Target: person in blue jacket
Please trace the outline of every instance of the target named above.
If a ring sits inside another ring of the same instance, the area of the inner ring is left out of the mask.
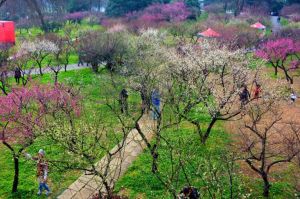
[[[154,89],[152,92],[151,96],[152,106],[153,107],[152,114],[152,118],[155,120],[157,120],[160,114],[160,94],[158,90],[159,89]]]

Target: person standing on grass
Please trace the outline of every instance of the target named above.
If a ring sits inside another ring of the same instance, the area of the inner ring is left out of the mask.
[[[15,70],[15,72],[14,76],[17,84],[20,84],[21,75],[21,71],[19,67],[18,66]]]
[[[126,89],[124,88],[123,88],[119,95],[119,102],[121,107],[121,111],[123,115],[124,113],[128,114],[128,100],[127,102],[128,97],[128,93]]]
[[[37,176],[39,185],[38,188],[38,193],[36,194],[41,195],[44,189],[45,191],[46,189],[46,195],[48,196],[51,192],[49,186],[47,185],[48,177],[48,163],[46,159],[45,158],[45,151],[42,149],[41,148],[38,152],[38,153],[37,157],[32,157],[30,154],[26,153],[25,156],[29,159],[36,161],[37,161]]]

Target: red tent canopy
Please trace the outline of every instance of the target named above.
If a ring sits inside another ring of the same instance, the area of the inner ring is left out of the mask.
[[[198,33],[199,36],[212,38],[216,37],[220,37],[222,35],[220,34],[219,33],[215,31],[210,28],[209,27],[206,31]]]
[[[250,27],[262,30],[267,28],[265,27],[267,26],[265,26],[259,22],[258,22],[254,24],[250,26]]]
[[[0,21],[0,43],[6,43],[4,44],[8,43],[13,44],[15,43],[15,27],[14,22],[10,21]]]

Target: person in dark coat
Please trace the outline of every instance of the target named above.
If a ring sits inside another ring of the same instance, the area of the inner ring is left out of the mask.
[[[17,84],[21,83],[20,82],[21,76],[21,71],[19,67],[18,66],[15,70],[15,75],[14,76]]]
[[[200,194],[198,190],[195,187],[189,186],[185,187],[184,187],[182,191],[180,193],[178,198],[181,199],[198,199],[200,198]]]
[[[128,97],[128,93],[126,89],[124,88],[123,88],[120,93],[119,96],[119,101],[121,108],[121,112],[124,113],[128,114],[128,100],[127,102]]]
[[[240,99],[242,106],[246,105],[249,101],[250,96],[250,92],[248,90],[246,84],[243,88],[242,92],[240,94]]]

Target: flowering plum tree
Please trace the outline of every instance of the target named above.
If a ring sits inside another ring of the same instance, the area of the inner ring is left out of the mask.
[[[56,85],[55,87],[51,88],[34,86],[36,87],[26,89],[28,88],[15,89],[6,96],[1,96],[0,99],[1,108],[0,113],[0,128],[1,132],[0,136],[0,140],[11,152],[14,162],[14,177],[12,189],[12,192],[16,192],[18,187],[19,177],[19,159],[25,149],[34,143],[35,139],[45,133],[47,126],[46,119],[48,122],[53,115],[66,111],[79,113],[76,96],[71,95],[69,90],[60,85]]]
[[[181,119],[189,122],[195,126],[200,137],[202,143],[205,143],[209,137],[211,132],[217,121],[224,120],[228,120],[240,114],[242,107],[235,105],[239,100],[239,94],[242,87],[252,82],[254,77],[251,73],[248,67],[248,62],[243,51],[239,50],[235,51],[230,51],[225,47],[221,47],[215,42],[207,42],[203,41],[199,46],[186,45],[180,46],[177,49],[169,50],[166,55],[170,66],[168,70],[171,76],[168,78],[171,82],[172,88],[169,94],[172,98],[172,105],[175,115],[178,115]],[[210,119],[208,126],[203,126],[203,122],[198,115],[207,115]]]
[[[50,41],[42,39],[37,39],[34,41],[26,41],[21,44],[21,46],[20,51],[21,51],[28,54],[34,61],[38,66],[40,71],[40,75],[43,75],[42,67],[45,60],[50,54],[55,53],[59,50],[59,49],[56,44]],[[48,61],[48,64],[50,64],[50,61]]]
[[[173,2],[175,3],[165,4],[155,4],[150,6],[145,9],[141,17],[141,21],[142,20],[149,23],[164,22],[162,21],[171,22],[180,22],[186,20],[191,13],[189,11],[187,7],[184,2]]]
[[[274,41],[269,41],[265,43],[261,46],[259,50],[256,51],[256,56],[265,60],[270,64],[271,64],[275,71],[275,76],[279,75],[278,74],[278,68],[282,70],[284,73],[287,81],[293,84],[293,79],[290,75],[289,73],[290,67],[289,67],[287,58],[289,57],[292,58],[298,54],[296,53],[300,50],[296,43],[291,39],[282,38]]]
[[[86,12],[73,12],[75,13],[70,13],[65,16],[65,19],[73,22],[74,23],[80,23],[82,19],[83,19],[88,16],[88,13]]]

